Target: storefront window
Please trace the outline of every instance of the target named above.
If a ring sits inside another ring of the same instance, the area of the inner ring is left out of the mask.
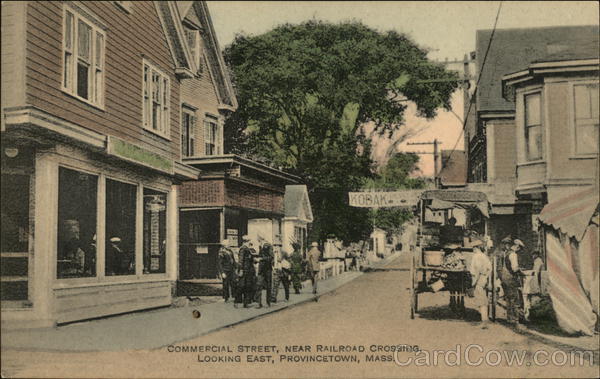
[[[167,198],[166,193],[156,191],[144,188],[144,222],[143,255],[144,273],[166,273],[166,220]]]
[[[59,172],[58,231],[57,278],[66,278],[91,277],[96,276],[96,244],[97,186],[98,180],[97,176],[92,175],[60,167]]]
[[[1,236],[0,243],[2,252],[28,252],[29,231],[29,175],[1,174],[1,221],[0,225],[1,229]]]
[[[118,275],[133,275],[135,271],[136,207],[137,186],[113,180],[107,178],[106,183],[106,229],[105,272],[107,276]]]

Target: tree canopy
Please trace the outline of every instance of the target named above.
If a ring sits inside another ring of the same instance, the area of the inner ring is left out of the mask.
[[[420,116],[432,118],[439,107],[450,108],[449,99],[457,85],[456,81],[430,81],[440,79],[453,79],[458,76],[429,61],[426,52],[405,36],[393,31],[382,33],[357,22],[334,24],[314,20],[295,25],[285,24],[259,36],[238,35],[224,53],[226,62],[232,69],[240,107],[227,121],[225,132],[226,150],[233,153],[247,153],[265,158],[275,165],[299,175],[308,184],[316,219],[314,231],[321,238],[332,233],[341,238],[358,239],[364,235],[343,231],[341,225],[351,221],[362,231],[369,216],[362,210],[348,209],[346,192],[359,189],[373,172],[370,142],[362,133],[362,125],[371,121],[379,133],[390,133],[402,127],[408,100],[415,102]]]

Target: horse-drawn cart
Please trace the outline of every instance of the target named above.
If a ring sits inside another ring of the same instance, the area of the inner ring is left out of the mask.
[[[418,205],[419,219],[418,242],[411,261],[411,274],[410,293],[411,298],[410,317],[414,318],[419,309],[419,295],[425,293],[435,293],[446,290],[450,292],[450,307],[457,314],[465,315],[464,297],[471,286],[471,277],[468,270],[473,250],[471,244],[475,238],[480,239],[488,234],[488,204],[486,195],[480,192],[459,190],[432,190],[422,192]],[[489,314],[494,321],[497,300],[493,284],[495,280],[495,267],[493,267],[488,283]]]

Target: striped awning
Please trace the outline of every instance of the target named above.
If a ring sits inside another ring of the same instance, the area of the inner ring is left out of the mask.
[[[550,203],[545,206],[539,216],[539,220],[546,225],[550,225],[555,229],[574,238],[580,242],[590,221],[598,206],[599,200],[598,189],[594,187],[589,188],[569,195]]]

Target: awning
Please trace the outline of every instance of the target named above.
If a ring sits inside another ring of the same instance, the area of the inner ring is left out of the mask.
[[[468,202],[448,201],[437,199],[433,199],[430,205],[427,205],[428,208],[432,210],[443,210],[455,208],[472,209],[478,209],[484,217],[489,218],[488,205],[488,201]]]
[[[581,241],[588,225],[598,206],[599,198],[598,189],[593,186],[588,189],[574,193],[550,203],[545,206],[538,217],[541,222],[547,225],[551,225],[554,229],[559,230],[563,233],[575,238],[577,241]]]

